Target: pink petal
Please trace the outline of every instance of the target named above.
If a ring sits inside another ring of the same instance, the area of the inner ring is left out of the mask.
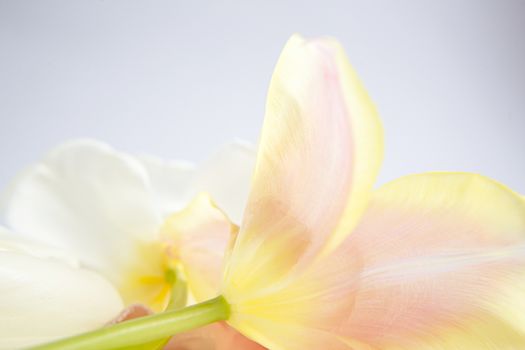
[[[473,174],[437,173],[405,177],[386,185],[377,192],[361,223],[347,241],[342,251],[359,259],[363,267],[353,287],[353,309],[346,317],[344,334],[379,349],[524,349],[525,343],[525,204],[513,193],[495,182]]]
[[[265,348],[247,338],[226,324],[227,323],[216,323],[173,337],[165,348],[165,350],[264,350]]]
[[[229,322],[256,341],[270,348],[293,350],[313,348],[367,350],[465,350],[525,349],[525,203],[515,194],[498,183],[474,174],[446,173],[409,176],[382,187],[374,196],[361,222],[343,244],[333,253],[318,260],[302,273],[294,275],[286,284],[278,285],[243,302]]]
[[[179,260],[183,267],[192,296],[199,302],[215,297],[219,294],[224,255],[233,235],[237,233],[237,227],[230,222],[223,212],[214,205],[210,197],[205,194],[200,194],[183,210],[169,217],[161,231],[163,238],[171,241],[173,249],[173,257]]]
[[[224,291],[226,297],[234,304],[253,293],[260,293],[270,286],[275,286],[288,276],[291,270],[303,264],[307,264],[323,249],[327,252],[338,245],[355,225],[364,210],[382,158],[382,131],[374,108],[337,42],[330,39],[306,40],[294,35],[286,45],[276,67],[269,90],[265,118],[251,192],[241,229],[226,274],[226,286],[236,286]]]
[[[134,304],[127,307],[119,313],[119,315],[109,322],[110,325],[120,323],[129,320],[153,314],[152,310],[146,306],[142,304]]]

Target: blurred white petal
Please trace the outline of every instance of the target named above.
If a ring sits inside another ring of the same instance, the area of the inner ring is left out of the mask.
[[[35,164],[21,174],[9,191],[9,196],[5,202],[4,216],[9,227],[24,236],[51,246],[74,254],[83,265],[101,272],[115,282],[123,265],[127,265],[137,240],[150,240],[155,238],[161,221],[160,216],[156,210],[148,175],[143,166],[135,159],[122,153],[115,151],[105,144],[90,140],[76,140],[61,145],[52,151],[40,162]]]
[[[223,147],[206,162],[200,167],[192,185],[195,190],[194,195],[198,192],[208,192],[213,200],[221,210],[223,210],[234,223],[240,224],[250,188],[252,175],[255,164],[256,153],[255,148],[248,143],[240,141],[235,141]]]
[[[192,195],[191,185],[196,172],[195,166],[192,163],[184,161],[171,161],[162,159],[162,158],[150,155],[139,155],[137,158],[143,165],[148,173],[151,183],[155,199],[157,211],[165,217],[177,211],[181,210],[190,202]]]
[[[79,267],[80,265],[77,259],[69,253],[59,249],[49,247],[35,242],[29,239],[13,233],[8,230],[7,228],[0,226],[0,251],[10,251],[24,254],[39,258],[45,258],[56,259],[65,263],[73,267]]]
[[[237,140],[223,146],[205,162],[199,166],[195,166],[188,162],[182,161],[166,161],[154,156],[144,155],[137,156],[148,172],[154,192],[159,212],[166,216],[170,215],[185,208],[196,195],[202,192],[209,193],[218,207],[226,213],[232,221],[239,224],[246,203],[256,156],[255,147],[246,142]]]
[[[120,296],[110,283],[99,274],[73,266],[67,261],[63,261],[61,256],[50,258],[39,257],[43,251],[52,256],[51,250],[36,249],[36,245],[26,246],[20,241],[9,242],[8,234],[3,234],[0,243],[0,325],[0,349],[13,349],[50,341],[54,339],[72,335],[101,327],[117,315],[123,306]]]

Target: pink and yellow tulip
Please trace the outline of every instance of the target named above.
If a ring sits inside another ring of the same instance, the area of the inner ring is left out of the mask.
[[[382,157],[382,133],[376,112],[338,43],[329,39],[306,41],[294,35],[285,47],[271,82],[263,131],[251,192],[241,228],[226,267],[222,293],[231,306],[230,324],[249,337],[272,349],[493,349],[525,349],[525,205],[516,194],[504,186],[479,175],[464,173],[430,173],[404,177],[374,190],[373,185]]]

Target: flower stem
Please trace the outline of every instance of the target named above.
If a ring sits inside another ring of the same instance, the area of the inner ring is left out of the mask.
[[[169,311],[131,320],[121,323],[47,344],[31,348],[31,350],[90,350],[94,349],[105,350],[129,347],[133,345],[142,344],[164,338],[218,321],[227,320],[230,312],[229,306],[224,297],[220,296],[208,301],[181,309]]]

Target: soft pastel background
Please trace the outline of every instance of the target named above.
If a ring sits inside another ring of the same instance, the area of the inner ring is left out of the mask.
[[[220,145],[235,137],[256,141],[262,120],[266,90],[274,64],[284,43],[294,31],[308,36],[333,35],[342,42],[381,112],[386,132],[386,157],[380,181],[384,182],[404,174],[432,170],[464,170],[485,173],[525,194],[525,0],[510,0],[316,1],[109,1],[12,1],[0,0],[0,186],[4,187],[23,166],[37,159],[48,149],[66,139],[83,136],[99,138],[129,152],[146,152],[168,157],[201,161]]]

